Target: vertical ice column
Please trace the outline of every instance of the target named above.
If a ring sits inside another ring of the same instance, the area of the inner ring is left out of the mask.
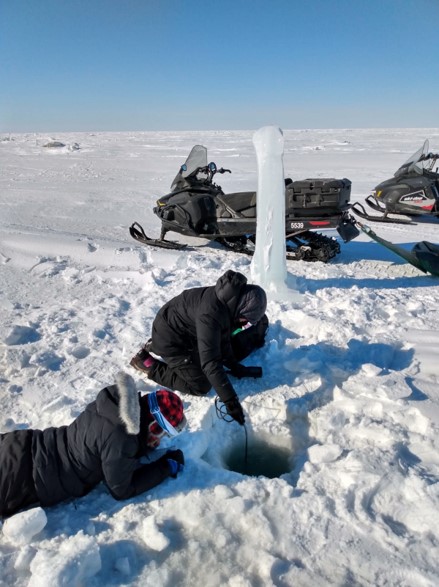
[[[257,214],[256,245],[250,268],[252,280],[268,291],[280,293],[286,290],[287,271],[286,266],[285,221],[285,189],[283,163],[284,137],[280,128],[273,126],[266,126],[258,130],[253,136],[253,143],[255,147],[258,165]]]

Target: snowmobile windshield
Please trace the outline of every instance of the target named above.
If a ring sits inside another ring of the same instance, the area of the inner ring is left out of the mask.
[[[171,189],[174,189],[182,178],[186,178],[193,174],[198,168],[207,166],[207,150],[205,146],[199,145],[195,145],[192,149],[184,164],[181,167],[171,186]]]
[[[419,161],[422,157],[427,155],[429,151],[429,143],[428,139],[424,141],[423,146],[414,153],[399,169],[395,172],[394,177],[398,177],[405,174],[410,173],[417,173],[422,175],[425,167],[425,161]]]

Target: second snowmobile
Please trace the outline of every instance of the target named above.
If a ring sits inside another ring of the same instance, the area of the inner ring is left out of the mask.
[[[361,203],[356,202],[351,206],[352,211],[361,217],[376,222],[411,223],[414,218],[427,217],[434,218],[439,216],[439,177],[438,168],[434,169],[439,158],[439,154],[429,152],[429,141],[425,140],[423,146],[417,151],[395,172],[394,177],[379,184],[365,200],[367,205],[380,215],[369,214]]]
[[[140,224],[135,221],[130,228],[131,237],[143,244],[171,249],[185,249],[187,245],[164,239],[169,232],[216,241],[228,249],[253,255],[256,235],[256,192],[240,192],[225,194],[220,186],[212,182],[216,174],[232,173],[229,169],[220,168],[213,162],[208,163],[206,147],[195,144],[171,185],[171,192],[158,199],[153,211],[162,222],[160,238],[156,239],[148,237]],[[349,215],[351,183],[349,179],[319,179],[295,181],[285,179],[286,216],[285,221],[285,231],[287,258],[295,260],[318,261],[326,262],[341,251],[337,239],[315,232],[324,229],[336,229],[346,243],[358,236],[359,232],[355,225],[355,220]]]

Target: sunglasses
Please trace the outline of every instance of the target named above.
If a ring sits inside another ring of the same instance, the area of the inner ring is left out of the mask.
[[[166,431],[154,420],[148,426],[150,434],[157,438],[161,438],[166,435],[172,436]],[[183,418],[179,424],[173,427],[177,434],[181,433],[186,426],[187,422],[185,415]]]

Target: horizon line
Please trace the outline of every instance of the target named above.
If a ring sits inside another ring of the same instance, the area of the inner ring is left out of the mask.
[[[312,131],[341,131],[390,129],[395,130],[421,130],[425,129],[434,130],[439,130],[439,127],[419,126],[395,126],[345,127],[299,127],[283,128],[278,125],[268,125],[258,126],[260,127],[236,129],[232,128],[226,129],[189,129],[156,129],[140,130],[142,129],[113,130],[109,129],[105,130],[96,130],[92,129],[84,130],[36,130],[18,131],[0,130],[0,135],[9,135],[42,134],[65,133],[73,134],[78,133],[98,133],[102,134],[107,133],[111,133],[115,134],[122,133],[185,133],[190,132],[197,133],[214,132],[218,133],[225,132],[253,132],[265,126],[275,126],[279,128],[283,131],[299,131],[303,132]]]

